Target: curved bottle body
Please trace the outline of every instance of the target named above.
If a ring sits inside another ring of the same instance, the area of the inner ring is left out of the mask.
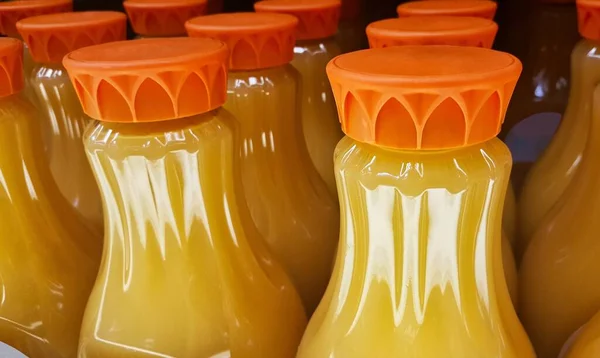
[[[393,150],[360,143],[345,137],[336,148],[336,168],[342,214],[341,241],[333,276],[325,297],[310,322],[299,352],[299,357],[377,357],[392,356],[415,357],[535,357],[532,349],[511,304],[502,266],[501,239],[501,209],[509,178],[511,159],[507,148],[497,139],[462,149],[426,152]]]
[[[293,67],[288,65],[268,69],[249,71],[233,71],[229,73],[228,99],[225,105],[238,119],[241,129],[241,163],[244,191],[254,222],[278,260],[286,267],[303,299],[307,313],[312,313],[321,299],[329,281],[339,234],[339,210],[332,196],[311,162],[302,133],[302,126],[298,103],[300,95],[299,75]]]
[[[590,126],[592,96],[593,88],[600,80],[600,54],[597,43],[587,40],[582,40],[577,45],[572,54],[572,83],[568,105],[559,128],[545,152],[534,165],[525,181],[519,204],[520,220],[519,219],[520,235],[516,253],[520,257],[525,251],[534,234],[546,216],[557,203],[573,179],[581,163]]]
[[[600,314],[597,313],[587,324],[581,327],[578,331],[573,334],[563,349],[559,358],[594,358],[600,356]]]
[[[103,218],[102,205],[99,191],[84,151],[82,137],[86,127],[92,123],[91,119],[85,115],[66,71],[61,64],[39,64],[34,67],[30,83],[37,97],[39,109],[44,115],[41,122],[48,160],[53,177],[63,195],[93,228],[101,232],[103,224]]]
[[[61,195],[46,164],[37,114],[29,103],[17,95],[0,98],[0,215],[2,222],[0,226],[0,316],[0,341],[18,349],[30,357],[75,357],[77,349],[77,343],[85,306],[97,272],[101,250],[101,240],[88,230]]]
[[[302,125],[307,147],[313,164],[325,182],[333,195],[337,195],[333,165],[333,155],[336,145],[343,136],[337,114],[336,106],[326,74],[325,67],[330,60],[342,52],[333,37],[326,39],[297,41],[294,50],[295,54],[292,64],[302,75]]]
[[[215,356],[264,357],[293,357],[307,321],[300,299],[282,268],[274,262],[254,226],[243,199],[236,150],[237,132],[234,119],[225,111],[219,109],[202,115],[163,122],[122,124],[100,123],[88,129],[84,137],[84,143],[106,207],[105,250],[99,276],[87,307],[80,342],[80,357],[211,357]]]
[[[562,345],[572,333],[588,321],[597,311],[600,306],[600,287],[592,283],[590,278],[594,278],[600,275],[600,263],[596,257],[600,247],[597,237],[600,227],[597,218],[600,212],[600,169],[595,158],[600,148],[600,109],[593,103],[600,103],[600,89],[590,91],[583,105],[588,107],[586,115],[578,118],[592,123],[586,137],[587,141],[578,170],[564,194],[539,227],[526,250],[520,269],[520,291],[522,295],[520,302],[520,316],[535,346],[540,358],[556,357]]]

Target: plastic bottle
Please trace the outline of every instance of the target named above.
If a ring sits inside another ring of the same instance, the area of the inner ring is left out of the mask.
[[[123,4],[131,25],[138,38],[167,37],[177,37],[186,36],[185,23],[188,20],[205,14],[207,10],[207,0],[125,0]]]

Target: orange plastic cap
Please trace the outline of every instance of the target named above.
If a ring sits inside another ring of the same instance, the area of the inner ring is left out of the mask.
[[[132,27],[135,33],[143,36],[154,37],[162,37],[185,36],[186,32],[184,24],[188,20],[198,16],[204,15],[206,11],[206,0],[127,0],[123,4],[129,18]]]
[[[226,45],[219,41],[206,38],[171,38],[169,39],[147,39],[113,42],[79,49],[67,55],[63,62],[69,74],[86,114],[98,120],[116,122],[144,122],[161,121],[186,117],[208,112],[223,105],[226,97],[226,64],[228,53]]]
[[[343,131],[357,141],[400,149],[446,149],[472,145],[489,140],[499,133],[510,100],[522,68],[520,61],[512,55],[484,48],[447,46],[401,46],[366,50],[345,54],[334,58],[326,67],[336,101]]]
[[[13,0],[15,1],[0,2],[0,33],[10,37],[19,38],[19,33],[16,27],[16,23],[21,20],[30,17],[35,16],[73,11],[73,7],[72,0]]]
[[[493,19],[497,9],[497,3],[487,0],[462,0],[458,1],[440,0],[431,0],[429,1],[413,1],[402,4],[397,7],[397,12],[400,17],[407,16],[428,16],[437,15],[460,16],[467,16],[480,17],[489,19]]]
[[[28,18],[17,22],[17,28],[28,46],[34,61],[42,63],[61,63],[63,58],[67,53],[83,47],[126,39],[126,17],[124,13],[107,11],[105,12],[74,12],[45,15]]]
[[[428,17],[416,16],[382,20],[374,22],[368,25],[366,31],[371,48],[376,48],[405,45],[443,45],[470,46],[491,48],[498,30],[497,24],[491,20],[473,17],[434,16]]]
[[[0,97],[5,97],[19,92],[24,88],[23,65],[23,46],[20,40],[9,38],[0,38]]]
[[[600,0],[577,0],[578,24],[579,32],[582,37],[592,40],[600,40]]]
[[[190,37],[206,37],[215,38],[222,41],[228,45],[230,51],[229,66],[230,70],[252,70],[280,66],[290,62],[293,58],[293,51],[295,43],[295,32],[298,21],[295,17],[284,14],[256,13],[232,13],[197,17],[187,22],[186,28]]]
[[[266,0],[255,3],[254,7],[257,12],[267,12],[282,13],[292,15],[298,18],[299,22],[297,29],[296,36],[298,40],[306,40],[321,39],[333,36],[337,31],[340,16],[341,2],[338,0]]]

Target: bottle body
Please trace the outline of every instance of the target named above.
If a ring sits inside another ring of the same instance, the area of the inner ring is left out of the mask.
[[[592,358],[600,356],[600,345],[598,345],[600,337],[600,314],[596,314],[590,321],[573,334],[563,349],[559,358]]]
[[[43,147],[37,114],[29,103],[18,95],[0,98],[0,216],[2,220],[0,227],[0,317],[0,341],[18,349],[29,357],[75,357],[77,349],[77,343],[85,306],[97,272],[101,250],[101,240],[88,230],[61,195],[53,180],[44,158]]]
[[[343,137],[331,88],[326,74],[325,67],[330,60],[342,52],[333,37],[325,39],[297,41],[294,51],[294,58],[291,64],[302,74],[302,124],[307,147],[312,161],[317,170],[327,185],[332,194],[337,195],[333,165],[333,152],[339,140]]]
[[[84,137],[87,154],[100,186],[106,210],[105,250],[99,275],[86,310],[80,342],[80,357],[154,357],[158,356],[189,357],[237,356],[242,357],[293,357],[306,322],[300,299],[282,268],[273,261],[253,225],[242,196],[235,150],[237,132],[233,118],[226,111],[217,110],[199,116],[163,122],[126,124],[100,123],[88,129]]]
[[[511,159],[507,148],[497,139],[463,149],[428,152],[392,150],[361,143],[345,137],[336,149],[336,169],[342,215],[341,240],[333,276],[325,297],[310,322],[299,351],[299,357],[439,357],[535,357],[511,303],[502,265],[501,240],[501,210],[509,178]]]
[[[590,124],[593,87],[600,81],[600,53],[597,43],[587,40],[581,40],[573,50],[571,63],[572,69],[571,80],[572,84],[569,97],[569,101],[560,126],[547,149],[532,168],[525,181],[519,204],[520,219],[519,217],[520,236],[517,248],[517,257],[522,256],[533,236],[545,217],[559,200],[571,182],[581,163]]]
[[[99,191],[84,151],[82,137],[86,128],[93,121],[83,111],[66,71],[61,64],[38,64],[32,71],[30,83],[36,95],[39,109],[42,114],[42,131],[49,163],[53,177],[63,195],[91,226],[91,227],[102,233],[103,219],[102,205]]]
[[[240,123],[241,133],[241,166],[245,197],[256,225],[278,260],[286,267],[303,299],[306,310],[311,315],[322,297],[330,277],[339,233],[339,213],[337,205],[322,179],[312,164],[303,138],[299,104],[300,85],[297,71],[289,65],[269,69],[250,71],[231,71],[228,78],[228,98],[225,107],[233,113]]]

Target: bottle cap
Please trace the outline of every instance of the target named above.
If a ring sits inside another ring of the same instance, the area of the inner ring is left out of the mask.
[[[5,97],[19,92],[24,88],[23,67],[23,45],[21,41],[13,38],[0,38],[0,97]]]
[[[370,47],[375,48],[404,45],[443,45],[470,46],[491,48],[498,30],[497,24],[491,20],[482,18],[472,17],[440,16],[410,16],[373,22],[367,26],[366,32],[369,40]]]
[[[341,4],[339,0],[266,0],[255,3],[254,7],[256,12],[271,12],[288,14],[297,17],[299,21],[296,34],[297,40],[310,40],[327,38],[333,36],[337,31],[340,15]]]
[[[166,39],[143,39],[132,41],[120,41],[83,48],[68,54],[63,61],[86,114],[97,120],[115,122],[149,122],[183,118],[208,112],[223,105],[226,97],[226,64],[228,53],[226,45],[220,41],[204,38],[170,38]]]
[[[290,62],[294,58],[295,32],[298,21],[295,17],[286,14],[266,13],[249,13],[235,13],[211,15],[198,17],[188,21],[185,26],[190,37],[204,37],[215,38],[227,44],[230,51],[229,66],[230,70],[252,70],[280,66]]]
[[[127,13],[134,32],[140,35],[150,37],[168,37],[185,36],[186,32],[184,24],[188,20],[205,14],[207,4],[205,0],[127,0],[122,3]]]
[[[2,34],[10,37],[19,38],[19,33],[16,28],[16,23],[21,20],[29,17],[49,14],[74,11],[73,10],[72,0],[13,0],[15,1],[0,2],[0,34]]]
[[[462,0],[458,1],[448,0],[431,0],[427,1],[412,1],[401,4],[397,8],[397,12],[400,17],[407,16],[428,16],[437,15],[460,16],[466,16],[481,17],[489,19],[493,19],[497,8],[497,4],[489,0]]]
[[[328,63],[327,71],[336,101],[343,131],[350,137],[358,141],[392,148],[426,150],[446,149],[472,145],[489,140],[498,134],[505,116],[506,110],[522,68],[520,61],[512,55],[484,48],[447,46],[399,46],[359,51],[338,56]]]
[[[600,0],[577,0],[578,24],[579,32],[582,37],[592,40],[600,40]]]
[[[37,16],[22,20],[17,23],[17,28],[29,48],[34,61],[41,63],[61,63],[64,56],[68,53],[80,48],[103,43],[117,41],[126,39],[126,17],[124,13],[109,11],[91,11],[89,12],[71,12]]]

